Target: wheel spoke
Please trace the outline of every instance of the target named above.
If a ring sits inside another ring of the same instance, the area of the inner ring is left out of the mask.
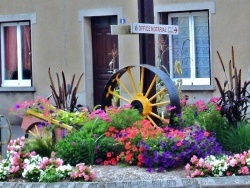
[[[157,96],[161,94],[165,91],[166,91],[166,88],[164,88],[159,91],[148,100],[151,101],[157,97]]]
[[[146,118],[152,123],[154,127],[159,127],[157,125],[149,115],[147,115]]]
[[[134,79],[131,72],[131,68],[128,68],[127,70],[131,83],[132,83],[132,87],[135,93],[137,93],[137,91]]]
[[[149,97],[148,96],[156,82],[156,80],[157,76],[155,75],[147,91],[145,95],[145,97]]]
[[[110,89],[109,87],[108,93],[119,98],[120,99],[121,99],[129,103],[130,103],[130,100],[124,97],[123,97],[120,95],[111,90]]]
[[[166,105],[170,104],[170,101],[162,101],[164,102],[154,103],[150,105],[152,106],[157,106]]]
[[[131,100],[133,97],[130,92],[129,92],[127,88],[121,81],[117,75],[116,80],[123,89],[125,92],[126,90],[126,93],[130,96]]]
[[[164,121],[164,118],[163,118],[157,114],[155,114],[155,113],[151,111],[150,114],[151,115],[163,121]]]
[[[141,69],[140,85],[140,93],[143,93],[144,81],[144,77],[145,73],[144,75],[145,71],[145,69],[143,66]]]

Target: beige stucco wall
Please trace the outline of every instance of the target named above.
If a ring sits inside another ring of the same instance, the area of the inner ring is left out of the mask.
[[[47,97],[51,92],[49,84],[48,70],[50,66],[54,79],[57,71],[61,77],[61,73],[63,70],[69,83],[74,73],[77,79],[83,71],[84,75],[79,92],[79,103],[93,106],[92,59],[90,24],[90,17],[94,16],[117,15],[119,19],[125,17],[127,22],[138,22],[137,4],[134,0],[124,1],[119,1],[115,0],[111,1],[76,0],[72,1],[66,0],[55,0],[51,1],[45,0],[38,0],[34,1],[24,0],[2,0],[0,3],[0,16],[27,14],[36,14],[36,23],[32,25],[32,44],[33,76],[33,81],[35,92],[17,92],[13,91],[9,92],[5,91],[0,92],[0,113],[4,115],[8,115],[8,109],[18,101],[31,100],[38,96]],[[119,55],[120,67],[126,66],[126,62],[132,62],[137,65],[139,61],[138,42],[138,36],[126,37],[128,36],[119,36],[119,52],[125,51]]]
[[[32,25],[32,53],[35,92],[30,92],[0,91],[0,113],[8,116],[8,108],[18,101],[30,100],[37,96],[47,97],[51,92],[49,85],[48,70],[49,66],[53,75],[57,72],[61,74],[62,70],[65,74],[68,81],[75,73],[77,78],[83,71],[84,75],[81,87],[79,91],[79,102],[83,104],[93,105],[92,61],[92,57],[90,27],[90,17],[115,14],[119,18],[125,18],[127,23],[138,22],[138,12],[137,1],[133,0],[106,0],[102,1],[98,0],[29,0],[0,0],[0,17],[3,15],[35,14],[37,22]],[[248,19],[250,12],[250,0],[154,0],[155,7],[160,7],[168,4],[178,6],[189,3],[194,3],[207,2],[214,3],[214,8],[215,12],[211,15],[211,58],[213,77],[215,76],[224,82],[224,77],[216,53],[217,49],[226,63],[231,59],[231,46],[234,46],[237,67],[242,69],[243,80],[250,79],[250,66],[249,62],[250,56],[250,47],[249,43],[250,37],[250,27]],[[119,58],[120,66],[139,64],[139,39],[138,35],[123,35],[119,37]],[[190,96],[191,101],[199,99],[207,99],[213,96],[218,96],[218,90],[203,90],[201,91],[186,91]]]

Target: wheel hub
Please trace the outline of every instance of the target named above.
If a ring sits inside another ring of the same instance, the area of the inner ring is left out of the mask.
[[[132,100],[131,105],[136,109],[144,116],[149,115],[149,114],[152,110],[152,107],[150,101],[145,96],[144,97],[142,93],[137,93],[139,94],[136,94],[135,98]]]

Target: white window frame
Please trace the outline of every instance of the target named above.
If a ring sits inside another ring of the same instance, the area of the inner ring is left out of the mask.
[[[3,23],[20,22],[27,21],[30,23],[31,31],[31,52],[33,51],[32,38],[32,26],[37,23],[37,18],[36,13],[29,13],[25,14],[8,14],[0,15],[0,25]],[[32,81],[33,83],[33,78],[30,83],[27,85],[26,83],[24,86],[20,85],[13,85],[15,86],[3,84],[3,79],[1,85],[0,90],[4,90],[5,92],[5,89],[9,90],[9,88],[19,88],[21,89],[22,87],[27,89],[28,88],[32,88],[33,86]],[[32,54],[31,59],[32,57],[31,62],[33,62],[34,62],[33,60],[34,56]],[[33,72],[34,64],[32,63],[32,72]],[[2,63],[1,61],[1,65],[2,67]],[[31,74],[33,75],[35,74]],[[1,74],[2,76],[2,73]]]
[[[215,3],[214,1],[210,1],[206,0],[208,1],[198,2],[189,2],[169,3],[163,3],[155,4],[154,9],[154,22],[157,23],[161,24],[161,17],[162,13],[169,13],[182,12],[201,11],[208,10],[209,24],[209,31],[210,39],[209,37],[210,49],[210,57],[212,60],[213,54],[213,50],[211,50],[212,45],[213,47],[212,40],[213,36],[212,35],[213,32],[211,32],[212,28],[211,26],[212,24],[212,15],[216,13],[215,8]],[[189,90],[187,91],[194,90],[214,90],[215,88],[214,83],[215,85],[214,79],[210,80],[211,84],[212,85],[183,85],[182,83],[182,90]],[[210,69],[211,77],[212,78],[213,78],[213,66],[211,62],[210,61],[211,71]],[[157,54],[158,53],[158,49],[156,49],[155,53]],[[157,63],[157,58],[156,61]]]
[[[2,87],[30,87],[31,85],[31,79],[22,79],[23,77],[22,72],[23,74],[22,65],[22,53],[21,34],[21,26],[26,25],[30,25],[30,23],[26,21],[27,22],[18,22],[2,23],[1,26],[1,61],[2,79]],[[7,26],[16,26],[17,30],[17,71],[18,73],[17,80],[6,80],[5,77],[5,56],[2,54],[5,54],[4,39],[4,27],[6,27]]]
[[[194,23],[194,17],[197,16],[208,16],[208,15],[207,11],[204,11],[200,12],[195,12],[175,13],[170,13],[168,16],[168,23],[173,26],[172,22],[172,18],[175,17],[188,17],[189,21],[189,41],[186,41],[189,43],[190,47],[190,78],[182,78],[182,84],[185,85],[211,85],[211,71],[210,72],[210,76],[206,78],[196,78],[196,65],[195,58],[196,60],[195,43]],[[172,35],[170,35],[169,38],[169,57],[170,73],[170,77],[175,81],[179,79],[180,78],[173,78],[174,63],[173,60]],[[211,65],[209,62],[209,66],[210,70],[211,70]],[[209,59],[211,58],[209,53]],[[181,61],[181,60],[182,59],[178,60]]]

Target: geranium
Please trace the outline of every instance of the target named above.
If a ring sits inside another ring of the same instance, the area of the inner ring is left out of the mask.
[[[107,158],[104,162],[105,165],[112,164],[110,165],[115,165],[119,163],[123,163],[129,165],[134,165],[141,166],[144,161],[142,157],[141,152],[143,151],[140,145],[141,140],[146,140],[160,135],[163,133],[163,129],[154,127],[149,120],[141,120],[133,124],[133,126],[129,127],[126,128],[119,131],[113,127],[109,127],[108,131],[104,134],[108,137],[113,137],[117,142],[123,148],[121,152],[115,153],[108,152],[107,154]]]

